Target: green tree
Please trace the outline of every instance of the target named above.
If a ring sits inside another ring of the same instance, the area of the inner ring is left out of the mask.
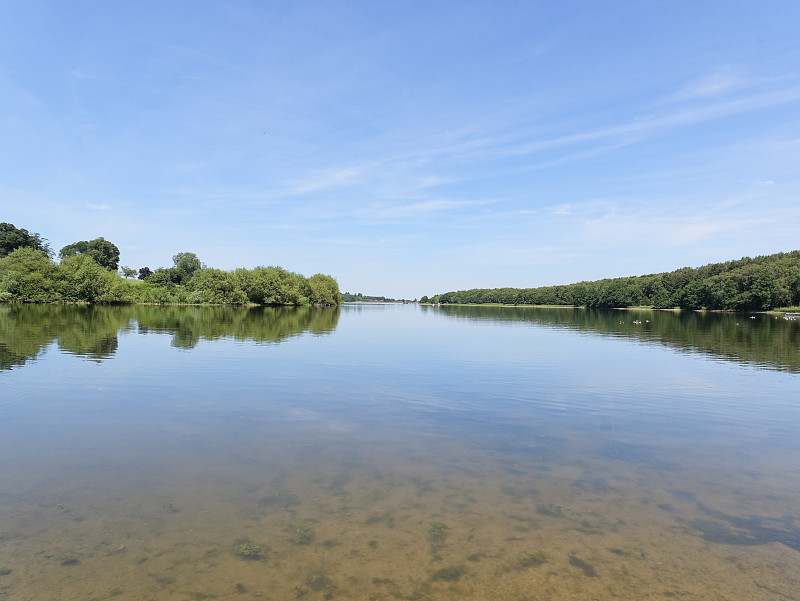
[[[137,276],[137,270],[126,266],[122,266],[120,269],[124,278],[128,279],[133,278]]]
[[[190,281],[189,286],[192,292],[198,294],[193,298],[199,302],[221,304],[244,304],[248,301],[247,296],[240,286],[240,280],[232,273],[213,268],[199,270]]]
[[[81,254],[64,258],[58,267],[59,275],[62,282],[62,295],[65,300],[94,303],[114,303],[129,302],[131,299],[130,284],[120,278],[116,273],[102,267],[88,254]]]
[[[200,261],[196,254],[189,252],[183,252],[177,254],[172,257],[175,269],[180,279],[179,283],[186,284],[196,272],[205,267]]]
[[[328,275],[316,274],[307,279],[310,290],[309,298],[312,304],[331,305],[338,305],[340,293],[338,284],[334,278]]]
[[[236,269],[235,275],[239,281],[241,287],[250,302],[265,305],[303,305],[309,303],[310,288],[305,278],[301,275],[276,266],[259,266],[252,270],[242,269]]]
[[[12,300],[20,302],[55,302],[62,299],[58,283],[57,268],[50,258],[43,252],[29,247],[20,247],[13,251],[7,256],[0,259],[0,291],[5,292],[3,296],[6,300]]]
[[[90,241],[79,241],[64,247],[59,251],[59,258],[63,259],[81,254],[85,254],[91,258],[97,263],[108,270],[116,271],[118,267],[120,252],[117,246],[101,237]]]
[[[5,257],[18,248],[29,248],[40,251],[49,257],[52,256],[52,252],[46,239],[41,237],[38,233],[29,233],[26,229],[16,228],[13,224],[4,222],[0,224],[0,258]]]

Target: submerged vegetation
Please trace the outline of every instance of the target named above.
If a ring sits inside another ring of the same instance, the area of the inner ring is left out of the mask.
[[[435,581],[454,582],[459,580],[467,571],[466,567],[462,565],[452,566],[439,569],[432,575],[431,580]]]
[[[240,557],[252,560],[259,560],[263,558],[265,554],[265,552],[262,546],[247,542],[234,545],[234,553]]]
[[[513,568],[519,570],[523,570],[528,568],[541,566],[548,561],[549,557],[547,553],[543,551],[534,551],[532,552],[525,552],[513,559],[512,566]]]
[[[435,544],[442,544],[450,528],[444,523],[440,521],[433,521],[430,525],[429,530],[431,538]]]
[[[151,270],[148,266],[138,269],[138,279],[130,279],[137,274],[136,270],[123,266],[118,273],[119,250],[114,244],[101,238],[90,241],[80,241],[66,246],[59,251],[60,262],[56,263],[46,242],[39,235],[15,228],[12,224],[2,223],[0,227],[0,302],[43,303],[71,302],[113,304],[137,303],[160,304],[252,304],[278,306],[335,305],[339,304],[340,292],[336,280],[329,275],[317,274],[307,277],[276,266],[259,266],[252,269],[241,268],[229,271],[205,267],[194,253],[184,252],[173,255],[173,267]]]
[[[314,528],[309,525],[300,525],[302,526],[295,527],[292,534],[292,538],[294,542],[301,545],[305,545],[310,543],[313,539],[315,534]]]
[[[79,559],[71,552],[63,552],[56,556],[56,560],[63,566],[70,566],[79,564]]]
[[[800,304],[800,251],[796,251],[710,264],[697,268],[686,267],[667,273],[608,279],[564,285],[522,289],[514,288],[474,289],[437,294],[430,298],[423,296],[420,303],[580,306],[590,308],[652,307],[658,309],[670,308],[745,311],[764,311],[779,307],[788,307]]]

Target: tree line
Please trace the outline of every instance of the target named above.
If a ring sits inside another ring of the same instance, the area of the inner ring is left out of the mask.
[[[442,293],[420,299],[420,303],[580,306],[591,308],[650,307],[658,309],[675,308],[694,310],[764,311],[780,307],[800,306],[800,251],[788,252],[709,264],[696,268],[684,267],[671,272],[575,283],[566,285],[519,289],[514,288],[474,289]]]
[[[341,302],[383,302],[387,303],[404,302],[410,302],[405,299],[396,299],[383,296],[375,296],[365,295],[361,293],[357,293],[343,292],[340,297]]]
[[[229,271],[206,267],[193,252],[184,252],[174,255],[172,267],[153,270],[146,266],[138,270],[119,266],[119,248],[102,237],[89,241],[79,241],[64,247],[58,252],[59,262],[55,261],[47,240],[39,235],[6,223],[0,223],[0,302],[46,303],[77,302],[117,304],[130,303],[229,304],[250,304],[283,306],[322,305],[338,305],[340,294],[337,281],[329,275],[317,274],[307,277],[278,266],[261,266],[250,269],[241,268]],[[138,280],[131,280],[138,274]]]

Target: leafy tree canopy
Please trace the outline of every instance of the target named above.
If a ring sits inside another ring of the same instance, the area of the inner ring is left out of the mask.
[[[118,268],[120,252],[117,246],[101,237],[98,238],[90,241],[79,241],[64,247],[59,251],[59,258],[63,259],[69,257],[83,254],[88,256],[101,266],[115,272]]]
[[[137,270],[123,265],[120,269],[124,278],[129,279],[137,276]]]
[[[13,224],[4,222],[0,224],[0,257],[5,257],[17,248],[30,248],[44,252],[48,256],[52,256],[52,252],[46,239],[41,237],[38,233],[29,233],[26,229],[16,228]]]
[[[184,275],[183,280],[188,281],[195,273],[197,271],[205,267],[198,258],[196,254],[189,252],[182,252],[172,256],[173,260],[174,266],[180,273]]]

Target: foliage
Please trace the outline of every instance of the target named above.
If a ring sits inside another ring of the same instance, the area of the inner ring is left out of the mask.
[[[62,284],[62,300],[95,303],[120,303],[129,302],[132,296],[129,283],[114,272],[105,269],[97,263],[87,253],[64,258],[59,266],[59,274]]]
[[[101,237],[91,241],[80,241],[64,247],[59,253],[60,264],[53,263],[49,255],[49,248],[41,237],[3,222],[0,226],[0,302],[47,303],[56,302],[178,304],[222,304],[239,305],[248,303],[279,306],[338,305],[340,293],[336,280],[328,275],[316,274],[308,278],[280,267],[257,267],[253,270],[239,269],[232,272],[206,268],[194,253],[184,251],[173,256],[173,266],[152,271],[148,266],[138,270],[139,283],[128,280],[137,274],[136,270],[124,266],[118,274],[119,250],[115,245]]]
[[[128,279],[133,278],[137,276],[137,271],[133,268],[126,266],[120,266],[120,270],[124,278]]]
[[[200,261],[196,254],[189,252],[183,252],[177,254],[172,257],[173,259],[174,268],[179,275],[180,279],[180,283],[186,283],[196,272],[205,267]]]
[[[120,253],[119,248],[109,241],[107,241],[102,237],[89,241],[79,241],[64,247],[59,251],[59,258],[63,259],[78,255],[86,255],[92,258],[96,263],[105,268],[116,272],[118,268]]]
[[[191,299],[199,302],[215,304],[245,304],[248,300],[246,294],[241,288],[237,279],[233,273],[211,268],[201,270],[194,274],[189,281],[189,289],[198,295]]]
[[[0,258],[5,257],[18,248],[28,248],[40,251],[49,257],[52,252],[46,239],[41,237],[38,233],[29,233],[26,229],[16,228],[12,223],[2,222],[0,225]]]
[[[310,301],[314,304],[321,305],[334,305],[338,304],[340,295],[338,285],[335,279],[330,276],[318,273],[308,278],[309,294]]]
[[[300,305],[309,303],[310,289],[307,282],[302,275],[288,271],[280,267],[274,266],[259,266],[252,270],[242,269],[236,269],[235,274],[249,301],[253,303],[267,305]]]
[[[44,252],[28,247],[20,247],[12,252],[7,256],[0,259],[0,292],[5,292],[11,297],[7,300],[17,300],[25,302],[53,302],[61,300],[61,288],[58,276],[58,268]]]
[[[382,296],[371,296],[360,293],[355,293],[345,292],[340,295],[340,301],[343,302],[405,302],[405,299],[395,299]]]
[[[637,306],[668,308],[746,311],[762,311],[800,303],[800,250],[706,265],[698,268],[686,267],[667,273],[609,279],[565,285],[523,289],[511,288],[465,290],[421,297],[421,303],[581,306],[589,308],[619,308]]]

